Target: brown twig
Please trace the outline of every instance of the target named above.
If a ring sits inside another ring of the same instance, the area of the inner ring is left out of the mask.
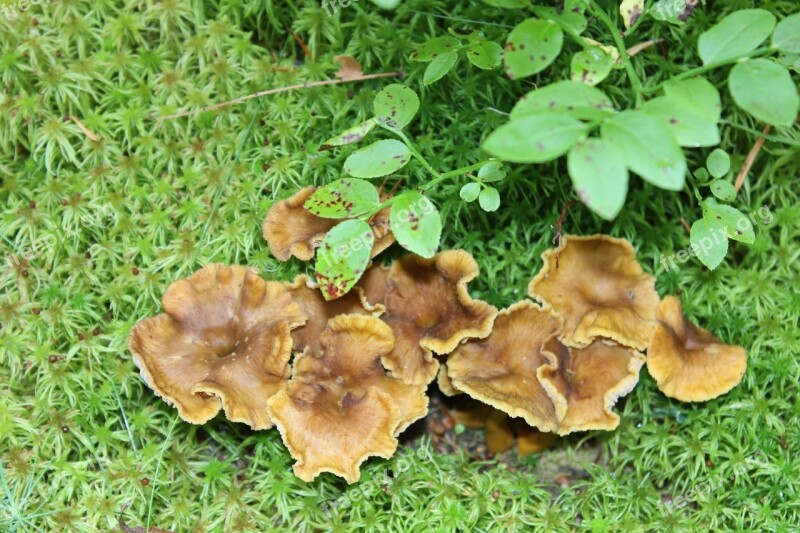
[[[680,221],[681,223],[688,233],[691,233],[691,228],[687,221],[686,222],[685,218],[681,218]]]
[[[643,42],[632,47],[627,50],[628,57],[632,57],[646,49],[650,47],[663,41],[664,40],[660,38],[656,38],[648,41]]]
[[[750,170],[762,148],[765,142],[765,137],[760,137],[755,143],[747,157],[744,165],[737,176],[735,183],[735,189],[737,193],[741,188]],[[771,130],[771,126],[767,124],[763,130],[764,135],[768,135]]]
[[[359,77],[345,80],[339,79],[326,80],[314,82],[307,82],[290,86],[261,91],[228,101],[204,107],[191,111],[187,111],[171,115],[163,116],[157,119],[159,122],[167,120],[189,116],[204,112],[216,110],[237,104],[260,97],[289,91],[329,85],[335,85],[357,81],[362,81],[380,78],[403,76],[403,71],[397,71],[363,75]]]
[[[552,227],[557,229],[556,233],[552,241],[553,244],[558,243],[556,255],[556,269],[559,269],[559,257],[563,242],[563,235],[562,231],[563,227],[563,223],[569,209],[573,205],[580,203],[576,200],[570,200],[564,204],[560,216]]]
[[[89,139],[96,142],[100,140],[99,136],[98,136],[87,128],[76,116],[71,116],[70,118]]]
[[[309,62],[313,63],[314,59],[311,51],[307,44],[294,32],[290,28],[286,27],[287,31],[291,34],[295,41],[301,48],[306,56]]]

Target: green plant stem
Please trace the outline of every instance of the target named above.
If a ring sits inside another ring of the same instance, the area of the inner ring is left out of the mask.
[[[621,33],[614,23],[605,11],[599,6],[595,0],[592,0],[591,5],[593,13],[597,16],[599,20],[605,24],[611,33],[615,43],[619,51],[621,59],[628,75],[635,98],[637,108],[643,104],[642,83],[635,70],[629,56]]]
[[[734,58],[714,63],[688,70],[682,73],[672,77],[652,87],[643,88],[643,93],[651,93],[660,90],[667,81],[677,81],[689,78],[703,74],[711,70],[724,66],[740,62],[744,59],[748,59],[766,55],[774,51],[772,48],[764,47],[752,51],[747,54]]]
[[[755,129],[727,120],[723,119],[720,123],[746,132],[763,139],[778,143],[800,148],[800,141],[795,140],[784,136],[766,134],[762,131]]]
[[[382,127],[400,137],[409,149],[414,157],[435,177],[439,177],[439,172],[436,171],[421,154],[407,136],[402,131],[387,125],[379,123]]]
[[[442,174],[421,188],[421,190],[426,191],[443,181],[448,179],[466,174],[479,169],[492,160],[485,160],[478,163],[447,172]]]

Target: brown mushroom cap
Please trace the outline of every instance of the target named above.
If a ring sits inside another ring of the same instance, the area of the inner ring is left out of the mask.
[[[497,312],[496,308],[482,301],[472,299],[467,290],[467,283],[476,277],[479,271],[477,264],[470,254],[462,250],[447,250],[428,260],[415,255],[408,255],[395,262],[390,270],[385,298],[386,312],[384,321],[390,325],[395,336],[395,349],[382,360],[394,376],[408,383],[428,385],[436,376],[438,364],[431,353],[446,354],[456,348],[460,342],[468,338],[483,338],[489,335]]]
[[[269,245],[271,253],[279,260],[286,261],[292,256],[304,261],[310,260],[314,257],[315,249],[323,239],[324,235],[340,221],[316,216],[304,208],[304,204],[316,191],[316,187],[310,186],[302,189],[289,198],[274,204],[270,209],[263,223],[262,232]]]
[[[317,188],[310,186],[302,189],[289,198],[274,204],[270,209],[262,225],[262,232],[269,245],[271,253],[279,260],[286,261],[292,256],[303,261],[309,261],[314,257],[315,251],[327,232],[343,220],[329,219],[314,215],[304,207],[305,202],[314,194]],[[375,214],[369,222],[372,228],[375,239],[371,256],[374,257],[393,244],[395,240],[389,224],[390,207]]]
[[[451,397],[462,394],[462,391],[456,389],[451,380],[448,373],[446,363],[440,363],[439,370],[437,376],[437,384],[441,392],[446,396]]]
[[[366,270],[356,286],[362,288],[364,299],[367,305],[373,307],[380,306],[384,306],[390,268],[377,264],[370,267]]]
[[[542,350],[555,356],[554,364],[541,367],[537,372],[542,385],[553,401],[560,420],[556,434],[563,435],[578,431],[601,430],[612,430],[619,426],[620,418],[612,409],[618,399],[630,393],[638,382],[640,369],[645,361],[644,356],[637,351],[598,339],[585,348],[569,348],[554,338]]]
[[[647,361],[648,370],[656,381],[659,389],[668,396],[686,402],[697,402],[710,400],[728,392],[740,383],[746,370],[747,362],[747,352],[740,346],[724,344],[708,331],[693,324],[684,317],[680,300],[673,296],[666,296],[659,306],[657,314],[658,322],[648,348]]]
[[[410,424],[426,414],[428,402],[424,386],[409,385],[387,375],[380,358],[392,350],[394,343],[391,329],[378,318],[360,315],[339,315],[329,321],[321,337],[322,353],[316,357],[307,351],[295,361],[292,380],[287,390],[273,397],[269,403],[269,411],[293,457],[299,461],[294,467],[298,476],[307,481],[324,471],[335,473],[352,483],[359,478],[359,465],[371,454],[390,458],[397,445],[396,436]]]
[[[588,346],[595,337],[606,337],[627,346],[642,350],[646,348],[655,324],[655,314],[659,299],[654,287],[655,277],[645,274],[637,261],[634,247],[626,240],[613,238],[602,234],[589,237],[566,236],[561,248],[546,251],[542,256],[545,265],[529,285],[529,295],[548,304],[564,319],[563,343],[572,346]]]
[[[292,298],[309,318],[306,324],[292,331],[295,352],[301,352],[308,348],[315,354],[321,351],[320,337],[326,326],[329,319],[341,314],[369,314],[373,316],[380,316],[384,310],[382,305],[371,306],[365,300],[363,289],[357,286],[354,290],[342,297],[335,300],[326,300],[319,290],[318,285],[305,275],[300,275],[295,278],[294,282],[285,284]]]
[[[458,347],[447,359],[447,373],[455,388],[512,416],[524,418],[527,423],[544,431],[555,431],[558,427],[560,418],[551,399],[539,381],[537,372],[540,367],[554,363],[554,356],[541,348],[561,331],[561,322],[550,309],[541,309],[530,301],[522,301],[500,312],[495,321],[491,335],[485,339],[470,341]]]
[[[139,367],[144,380],[157,394],[176,406],[182,419],[200,425],[214,417],[222,407],[228,419],[249,424],[253,429],[267,429],[273,425],[266,411],[266,400],[284,386],[289,376],[289,362],[292,348],[291,329],[305,323],[305,316],[280,283],[263,281],[253,269],[212,264],[169,286],[162,300],[165,313],[139,322],[132,329],[129,343],[135,364]]]

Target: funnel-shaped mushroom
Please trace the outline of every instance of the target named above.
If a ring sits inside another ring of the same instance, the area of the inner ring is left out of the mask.
[[[522,457],[543,451],[554,446],[559,439],[554,433],[548,432],[543,432],[526,424],[519,419],[516,419],[520,421],[513,426],[516,431],[518,452]]]
[[[293,283],[285,284],[293,299],[308,317],[306,324],[292,331],[295,352],[301,352],[308,348],[315,354],[321,351],[320,337],[327,324],[329,319],[342,314],[369,314],[373,316],[380,316],[384,309],[382,305],[372,306],[365,301],[363,289],[357,286],[353,291],[338,299],[329,301],[325,299],[314,282],[307,275],[298,275]]]
[[[369,306],[383,306],[385,299],[390,269],[379,264],[371,266],[367,269],[357,284],[363,291],[364,299]]]
[[[541,368],[537,373],[542,385],[553,401],[560,420],[557,433],[563,435],[578,431],[601,430],[612,430],[619,426],[620,418],[612,409],[618,399],[630,393],[638,382],[640,369],[646,360],[641,353],[603,340],[597,340],[584,348],[570,348],[553,338],[542,350],[555,356],[555,363]]]
[[[263,223],[262,232],[269,245],[271,253],[279,260],[286,261],[292,256],[304,261],[310,260],[314,257],[315,251],[328,231],[343,220],[322,218],[313,214],[304,207],[305,202],[314,194],[316,188],[311,186],[302,189],[289,198],[272,205]],[[373,230],[375,241],[373,247],[372,254],[373,258],[394,243],[394,234],[390,231],[389,218],[390,209],[388,208],[377,213],[369,222]]]
[[[659,322],[651,339],[647,357],[647,369],[656,381],[659,389],[668,396],[686,402],[697,402],[710,400],[728,392],[740,382],[745,372],[747,364],[747,352],[740,346],[722,344],[711,332],[694,325],[684,317],[679,298],[668,296],[659,304],[657,316]]]
[[[527,423],[544,431],[556,431],[560,419],[552,401],[538,379],[537,372],[542,366],[555,363],[552,354],[542,351],[542,347],[559,333],[562,323],[551,310],[542,309],[529,301],[522,301],[500,312],[495,321],[491,335],[485,339],[470,341],[458,347],[447,359],[447,373],[455,388],[512,416],[524,418]]]
[[[343,477],[350,483],[359,480],[359,465],[370,456],[391,457],[397,446],[396,436],[410,424],[426,414],[428,401],[424,386],[409,385],[386,375],[380,358],[392,350],[394,342],[390,328],[377,318],[360,315],[339,315],[329,321],[321,337],[322,353],[316,356],[307,351],[295,361],[292,380],[287,388],[270,399],[269,412],[292,456],[296,459],[295,472],[302,480],[311,481],[321,472],[330,472]]]
[[[394,376],[408,383],[426,385],[436,377],[438,363],[433,357],[433,353],[446,354],[450,352],[464,340],[470,338],[483,338],[489,335],[497,312],[496,308],[482,301],[472,299],[467,290],[467,283],[476,277],[479,270],[476,262],[467,252],[460,250],[448,250],[440,253],[430,260],[413,255],[406,256],[395,262],[390,270],[385,298],[386,314],[383,320],[390,325],[394,333],[396,341],[394,350],[383,360]]]
[[[311,260],[314,256],[315,251],[326,233],[340,221],[316,216],[304,208],[304,204],[315,192],[316,188],[312,186],[302,189],[287,199],[276,203],[270,209],[262,227],[262,232],[269,245],[271,253],[279,260],[286,261],[292,256],[304,261]]]
[[[266,411],[266,403],[288,380],[292,346],[291,329],[305,323],[305,316],[280,283],[264,281],[251,269],[213,264],[205,267],[186,279],[175,282],[167,290],[162,299],[165,313],[139,322],[131,331],[130,349],[145,381],[157,394],[176,406],[182,419],[200,425],[211,419],[223,408],[228,419],[249,424],[253,429],[267,429],[273,425]]]
[[[655,324],[655,314],[659,299],[654,287],[655,278],[644,273],[636,258],[635,250],[628,241],[603,235],[587,237],[566,236],[560,249],[547,250],[542,256],[545,265],[529,285],[529,295],[552,306],[564,320],[563,343],[572,346],[588,346],[596,336],[610,338],[626,346],[642,350],[646,348]]]

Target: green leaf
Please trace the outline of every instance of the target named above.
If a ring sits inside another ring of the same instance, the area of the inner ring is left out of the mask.
[[[653,99],[644,104],[643,110],[651,114],[664,118],[680,145],[689,147],[712,146],[720,143],[719,130],[717,124],[721,115],[721,104],[719,92],[711,83],[702,78],[693,78],[688,80],[668,81],[664,86],[665,96]]]
[[[482,182],[487,183],[499,181],[505,178],[507,174],[502,168],[502,163],[495,161],[491,161],[482,166],[479,170],[478,177]]]
[[[340,297],[350,291],[363,274],[370,260],[374,239],[372,230],[368,223],[360,220],[349,220],[339,224],[330,230],[323,240],[319,249],[315,266],[316,280],[326,300],[332,300]]]
[[[487,4],[491,6],[496,7],[507,9],[523,8],[529,5],[529,0],[482,0]]]
[[[478,197],[481,191],[481,186],[477,183],[473,182],[464,185],[460,191],[460,195],[461,199],[468,203],[475,201]]]
[[[539,163],[552,160],[566,153],[579,139],[587,131],[587,126],[580,121],[566,115],[551,113],[541,113],[512,120],[491,133],[483,144],[483,148],[487,153],[504,160],[521,163]]]
[[[511,112],[511,118],[515,119],[527,115],[544,112],[556,112],[566,114],[578,119],[589,120],[599,120],[615,114],[614,106],[608,97],[600,90],[580,82],[572,81],[560,81],[530,92],[517,102]]]
[[[376,142],[364,148],[359,149],[349,156],[345,162],[344,169],[349,175],[360,178],[371,178],[385,176],[397,171],[408,163],[412,156],[407,146],[402,142],[392,139],[388,139]]]
[[[482,209],[487,212],[495,212],[499,207],[501,202],[499,192],[493,187],[488,187],[480,192],[479,199],[479,204]]]
[[[629,175],[624,159],[613,144],[603,139],[595,138],[590,138],[575,146],[568,154],[568,170],[571,177],[575,191],[583,202],[591,209],[604,219],[612,220],[617,216],[624,204],[627,195]]]
[[[540,18],[554,21],[567,32],[571,32],[577,35],[581,34],[587,27],[587,20],[584,14],[587,4],[586,0],[566,0],[563,4],[563,8],[535,6],[532,9],[534,14]]]
[[[728,239],[726,233],[725,225],[715,219],[704,218],[695,222],[691,229],[690,236],[690,240],[694,253],[701,262],[706,265],[709,269],[713,270],[720,264],[727,254],[728,246]]]
[[[782,54],[779,58],[780,63],[786,67],[786,68],[794,70],[796,72],[800,72],[800,53],[798,54]]]
[[[449,52],[436,57],[435,59],[431,61],[425,71],[423,79],[423,84],[428,85],[434,83],[446,75],[454,66],[458,58],[458,54],[455,52]]]
[[[444,54],[456,51],[461,47],[461,41],[453,36],[443,35],[429,40],[417,46],[416,50],[410,55],[410,59],[414,61],[428,62]]]
[[[701,167],[701,168],[696,169],[693,173],[693,174],[701,184],[705,183],[706,181],[710,179],[709,173],[708,172],[706,168]]]
[[[706,199],[702,205],[705,218],[717,220],[725,226],[729,238],[749,244],[753,243],[755,239],[753,225],[750,219],[740,211],[728,205],[719,204],[712,199]]]
[[[432,202],[426,197],[415,191],[409,191],[395,198],[390,214],[390,225],[397,242],[404,248],[411,252],[429,259],[435,255],[440,241],[442,226],[440,214]]]
[[[789,127],[794,124],[800,108],[800,98],[796,87],[788,70],[779,64],[769,59],[758,58],[740,63],[734,66],[729,75],[729,89],[734,100],[738,106],[758,119],[774,126]]]
[[[530,76],[543,70],[553,62],[561,51],[563,40],[563,31],[554,21],[530,18],[517,25],[508,36],[505,48],[505,62],[508,74],[512,79]]]
[[[484,42],[473,44],[468,47],[466,51],[467,57],[472,64],[479,68],[487,70],[496,68],[502,61],[503,50],[500,45],[492,41],[484,41]]]
[[[380,198],[378,192],[372,184],[364,180],[355,178],[344,178],[317,189],[311,197],[305,202],[304,207],[313,214],[325,218],[339,219],[344,218],[354,218],[375,210],[380,205]]]
[[[726,61],[738,58],[756,49],[772,32],[776,24],[775,16],[768,11],[761,9],[746,9],[733,12],[701,35],[698,40],[698,52],[704,65]]]
[[[320,146],[319,150],[322,151],[328,150],[336,146],[340,146],[354,143],[363,139],[377,124],[374,118],[372,118],[360,124],[350,128],[327,140]]]
[[[602,125],[602,137],[616,146],[629,168],[651,183],[663,189],[677,191],[683,188],[687,166],[683,152],[663,120],[641,111],[624,111]]]
[[[729,172],[731,165],[730,157],[723,149],[716,149],[707,157],[706,165],[709,171],[710,175],[716,178],[722,178]]]
[[[778,23],[772,37],[772,47],[777,49],[785,53],[800,53],[800,13],[796,13],[785,18]]]
[[[377,121],[393,128],[401,129],[408,125],[414,117],[419,109],[420,103],[418,96],[413,90],[400,84],[391,84],[377,94],[374,101],[374,108]]]
[[[591,47],[575,54],[571,61],[571,79],[592,86],[596,85],[603,81],[609,74],[613,66],[614,61],[612,57],[598,47]]]
[[[622,17],[625,28],[628,29],[634,25],[642,15],[644,10],[644,0],[622,0],[619,10]]]
[[[715,180],[710,186],[713,195],[722,201],[729,202],[733,201],[736,197],[737,193],[734,186],[727,181],[721,180]]]

